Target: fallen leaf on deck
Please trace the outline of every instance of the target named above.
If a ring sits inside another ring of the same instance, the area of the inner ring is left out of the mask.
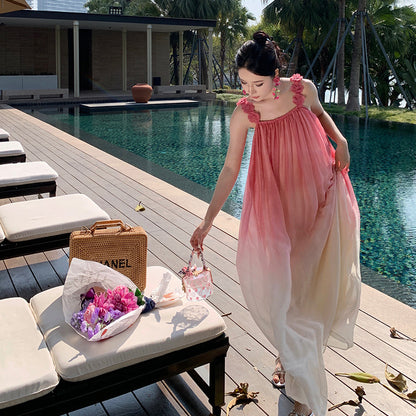
[[[391,327],[390,330],[390,337],[397,339],[401,339],[403,340],[416,342],[416,338],[407,338],[400,335],[394,327]]]
[[[136,207],[135,210],[136,211],[145,211],[145,207],[142,205],[141,200]]]
[[[247,403],[254,400],[259,393],[260,392],[248,392],[248,383],[240,383],[239,387],[238,385],[232,392],[225,393],[228,395],[236,397],[230,401],[227,406],[227,411],[226,415],[228,416],[231,409],[236,405],[240,403]]]
[[[380,380],[376,377],[367,373],[358,372],[356,373],[336,373],[335,376],[340,376],[349,378],[356,381],[367,383],[380,383]]]
[[[360,407],[361,405],[363,396],[366,394],[364,388],[361,386],[357,386],[356,390],[355,388],[355,393],[357,394],[358,398],[355,400],[344,401],[344,402],[331,406],[327,411],[331,411],[339,408],[345,405],[355,406],[356,407]]]
[[[404,376],[400,372],[396,375],[393,375],[395,374],[389,372],[388,369],[389,365],[387,364],[386,363],[385,374],[386,380],[395,388],[401,392],[406,392],[407,390],[407,382]]]

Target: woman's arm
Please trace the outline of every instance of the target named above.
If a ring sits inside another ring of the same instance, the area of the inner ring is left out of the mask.
[[[319,100],[315,85],[310,80],[304,80],[305,89],[304,87],[307,102],[310,106],[311,110],[318,118],[326,133],[337,145],[335,156],[336,167],[339,171],[349,167],[350,159],[347,140],[342,134],[332,119],[323,108]]]
[[[230,123],[230,141],[225,161],[217,182],[215,190],[204,219],[194,232],[191,238],[190,242],[193,248],[198,252],[203,249],[203,241],[211,228],[214,220],[223,206],[233,187],[239,173],[247,135],[247,131],[250,126],[247,115],[243,111],[241,107],[237,107],[232,115]]]

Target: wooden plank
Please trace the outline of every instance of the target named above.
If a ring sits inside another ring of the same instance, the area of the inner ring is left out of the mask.
[[[189,416],[189,413],[184,410],[182,406],[178,403],[176,398],[172,397],[171,392],[166,389],[163,383],[156,383],[142,388],[133,392],[135,396],[148,415],[169,416],[173,414],[180,416]]]
[[[17,296],[17,293],[14,286],[9,273],[4,262],[5,261],[0,261],[0,299],[3,299]]]
[[[102,405],[109,416],[116,416],[120,415],[127,416],[146,416],[148,415],[134,395],[130,393],[128,393],[103,402],[102,401]]]
[[[16,289],[17,295],[29,301],[32,296],[40,291],[40,287],[34,276],[23,257],[17,257],[19,258],[8,259],[4,261],[9,272],[11,278]]]

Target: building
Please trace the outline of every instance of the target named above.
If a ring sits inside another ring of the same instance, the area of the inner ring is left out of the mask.
[[[88,11],[84,6],[87,0],[28,0],[27,3],[31,6],[32,10],[51,11],[71,12],[78,13],[87,13]]]
[[[147,17],[23,10],[0,15],[0,78],[9,77],[18,76],[22,77],[47,75],[56,77],[56,88],[67,88],[75,97],[79,97],[80,90],[128,90],[136,83],[146,82],[151,85],[170,85],[170,33],[179,31],[179,39],[183,38],[183,31],[202,29],[208,31],[211,57],[208,72],[208,90],[212,91],[212,33],[217,21],[175,18]],[[178,58],[183,61],[183,56]]]

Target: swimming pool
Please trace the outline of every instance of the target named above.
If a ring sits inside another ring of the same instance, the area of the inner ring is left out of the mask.
[[[38,107],[25,111],[168,182],[204,200],[209,201],[224,160],[228,143],[229,121],[234,107],[217,104],[202,104],[198,107],[191,108],[151,110],[144,112],[95,113],[89,114],[80,113],[79,107]],[[356,194],[361,213],[361,260],[362,264],[382,275],[399,282],[412,292],[411,306],[416,307],[416,150],[415,142],[416,126],[372,121],[366,123],[355,118],[338,116],[333,118],[349,141],[351,160],[350,175]],[[242,201],[250,154],[253,131],[249,131],[249,139],[243,157],[242,169],[224,210],[234,216],[240,218]]]

